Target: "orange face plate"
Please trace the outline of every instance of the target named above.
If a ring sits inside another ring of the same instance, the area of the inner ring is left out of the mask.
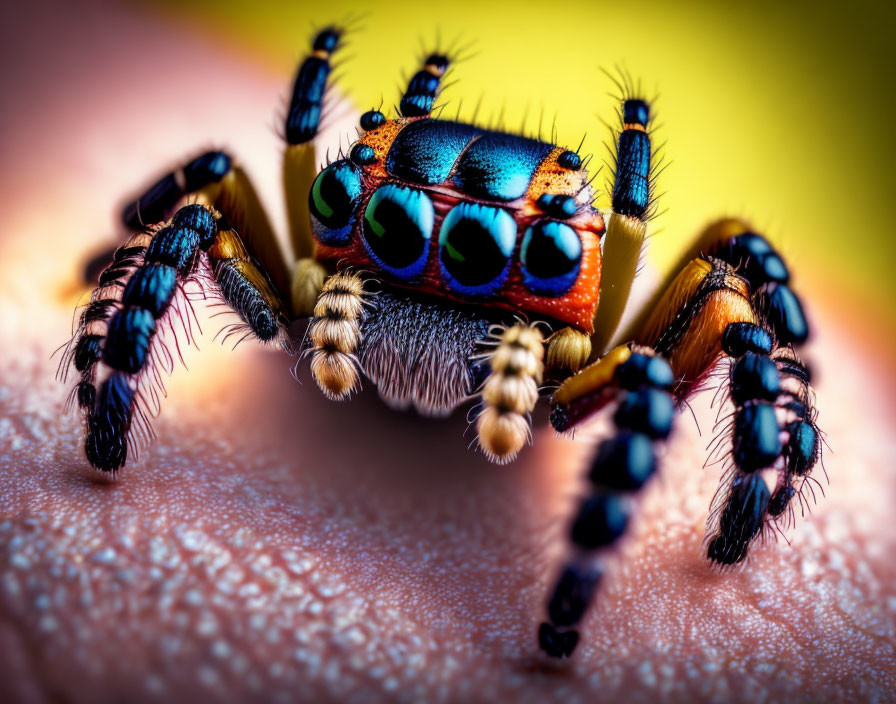
[[[406,126],[415,123],[414,119],[391,120],[362,136],[358,143],[372,147],[375,159],[361,167],[362,195],[358,201],[350,241],[346,246],[334,247],[317,242],[316,259],[334,264],[339,270],[350,267],[373,271],[391,285],[468,304],[519,312],[530,318],[545,317],[574,327],[589,334],[593,331],[593,322],[598,303],[601,268],[600,238],[606,228],[601,215],[591,204],[594,196],[585,171],[563,168],[557,160],[566,150],[546,145],[547,154],[534,169],[524,193],[518,199],[497,201],[471,197],[460,189],[451,177],[434,184],[413,183],[389,174],[387,157],[395,139]],[[517,225],[517,240],[512,253],[509,272],[501,288],[487,297],[467,296],[448,288],[443,281],[439,255],[439,234],[442,222],[449,211],[460,202],[475,202],[502,209],[512,216]],[[426,263],[421,274],[410,281],[398,279],[379,269],[370,256],[362,240],[361,230],[368,201],[376,189],[389,182],[422,190],[430,199],[434,208],[434,224]],[[535,221],[551,219],[537,204],[541,194],[570,195],[576,200],[577,210],[574,216],[560,221],[574,229],[581,241],[582,251],[578,277],[565,295],[555,297],[536,295],[525,286],[520,261],[521,242],[526,231]]]

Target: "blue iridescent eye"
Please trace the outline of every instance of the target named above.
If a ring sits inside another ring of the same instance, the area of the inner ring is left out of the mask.
[[[362,186],[360,176],[354,166],[347,159],[331,164],[319,174],[313,183],[309,197],[309,204],[312,216],[312,224],[315,237],[324,244],[332,246],[343,246],[349,244],[356,203],[362,192]]]
[[[582,256],[582,246],[580,238],[573,228],[563,223],[552,221],[538,221],[528,228],[523,238],[520,255],[524,285],[533,293],[540,296],[555,297],[563,296],[570,290],[578,277]]]
[[[434,210],[432,202],[422,191],[392,184],[388,184],[378,189],[373,195],[367,205],[363,230],[363,239],[368,252],[377,264],[386,271],[401,278],[411,278],[420,274],[425,267],[434,221]]]
[[[466,295],[489,295],[495,293],[502,285],[509,269],[510,257],[515,246],[517,230],[515,221],[506,211],[473,203],[461,203],[452,209],[445,218],[442,224],[439,237],[441,267],[444,280],[449,287]]]

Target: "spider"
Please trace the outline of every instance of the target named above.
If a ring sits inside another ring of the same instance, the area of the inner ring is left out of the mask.
[[[707,227],[627,330],[618,332],[651,216],[656,160],[651,147],[651,107],[626,81],[622,81],[610,212],[601,212],[579,152],[533,138],[435,117],[431,113],[452,60],[450,52],[431,52],[409,82],[394,119],[375,109],[361,114],[359,139],[318,173],[313,141],[320,127],[333,55],[342,43],[343,30],[330,26],[314,34],[310,54],[300,63],[285,124],[283,172],[293,257],[286,259],[246,172],[226,152],[207,152],[168,173],[124,209],[123,221],[133,233],[101,275],[62,361],[63,375],[72,365],[80,377],[72,396],[86,419],[85,455],[96,469],[114,475],[151,435],[146,416],[158,411],[160,371],[170,371],[173,357],[163,341],[178,316],[189,334],[190,301],[215,295],[241,317],[245,334],[296,352],[291,323],[308,318],[302,352],[321,391],[332,400],[347,399],[366,377],[388,405],[441,417],[473,399],[477,445],[493,462],[511,462],[530,437],[530,415],[541,396],[550,396],[552,426],[567,433],[605,407],[614,407],[612,436],[599,441],[587,474],[589,489],[571,520],[569,557],[558,573],[536,639],[551,658],[569,658],[580,640],[577,628],[598,589],[607,552],[625,534],[635,495],[654,474],[677,408],[716,377],[715,370],[728,359],[723,385],[733,408],[721,435],[728,469],[715,499],[705,543],[708,560],[723,567],[744,562],[750,544],[792,512],[792,501],[820,458],[821,442],[809,371],[796,352],[810,332],[784,260],[768,241],[740,219],[724,219]]]

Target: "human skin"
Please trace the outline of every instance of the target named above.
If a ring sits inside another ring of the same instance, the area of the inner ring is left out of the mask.
[[[210,340],[220,321],[205,317],[201,352],[189,347],[168,386],[154,444],[112,484],[99,482],[85,465],[79,417],[62,411],[67,389],[55,381],[51,353],[65,338],[80,294],[79,267],[89,253],[114,240],[113,206],[152,171],[218,139],[246,162],[268,201],[275,204],[279,143],[266,129],[285,83],[192,36],[128,11],[83,7],[69,16],[62,5],[44,13],[39,44],[28,34],[41,12],[2,21],[2,65],[19,67],[5,78],[2,144],[0,266],[0,677],[8,701],[292,700],[537,701],[711,701],[892,700],[896,676],[896,571],[890,558],[896,548],[892,373],[870,336],[801,271],[796,275],[817,331],[807,355],[818,372],[819,421],[833,450],[815,473],[828,494],[780,538],[755,547],[745,568],[721,573],[710,569],[701,553],[704,522],[720,471],[702,468],[716,413],[707,393],[693,404],[702,434],[690,413],[680,415],[658,478],[642,494],[636,518],[581,629],[583,640],[572,661],[556,667],[539,658],[534,639],[548,589],[563,558],[568,525],[593,441],[608,426],[599,418],[572,438],[558,438],[537,414],[533,446],[510,466],[492,466],[471,449],[462,412],[443,422],[387,411],[370,388],[349,404],[325,401],[305,369],[292,381],[289,356],[247,342],[233,352]]]

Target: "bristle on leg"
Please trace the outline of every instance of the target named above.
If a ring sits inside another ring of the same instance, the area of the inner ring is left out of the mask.
[[[503,331],[497,344],[489,359],[492,370],[483,387],[482,396],[484,407],[476,421],[479,447],[489,459],[497,463],[505,463],[513,460],[531,436],[528,414],[533,410],[538,399],[538,385],[542,382],[544,349],[542,334],[537,328],[523,324],[517,324]]]
[[[85,413],[87,429],[85,451],[91,466],[114,475],[151,435],[147,417],[157,411],[162,388],[162,372],[171,372],[173,359],[164,339],[173,334],[173,319],[179,317],[190,337],[183,307],[189,303],[183,293],[183,286],[202,264],[201,251],[213,241],[217,231],[216,213],[204,206],[191,205],[182,209],[166,224],[135,236],[116,252],[111,263],[100,276],[99,285],[81,316],[79,327],[63,360],[75,368],[80,377],[75,394],[79,408]]]
[[[312,375],[322,392],[331,400],[345,400],[360,387],[360,377],[356,355],[361,341],[361,325],[364,315],[364,296],[363,281],[359,275],[348,272],[341,272],[325,280],[314,308],[314,313],[308,328],[308,337],[310,341],[311,367]]]
[[[256,337],[266,341],[282,336],[281,302],[268,277],[257,267],[234,230],[219,227],[219,211],[196,202],[179,209],[170,220],[133,237],[114,254],[113,261],[100,276],[99,284],[81,316],[79,326],[62,359],[64,365],[75,368],[80,378],[72,397],[85,416],[87,428],[85,451],[91,466],[112,476],[153,437],[149,419],[160,411],[164,376],[173,372],[175,354],[180,357],[180,340],[192,341],[194,323],[198,324],[190,302],[195,299],[207,299],[209,294],[223,298],[236,310]]]

